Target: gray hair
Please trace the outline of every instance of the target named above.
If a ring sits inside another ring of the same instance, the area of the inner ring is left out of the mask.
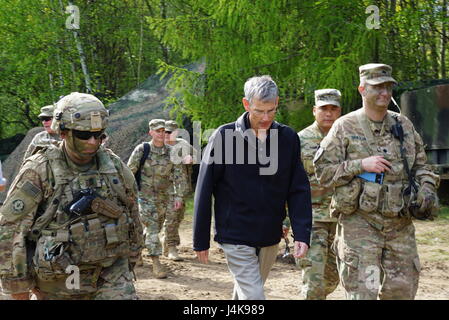
[[[254,98],[263,101],[263,102],[275,100],[278,96],[278,88],[276,84],[269,75],[264,75],[262,76],[258,76],[250,78],[246,82],[244,86],[245,98],[251,103]]]

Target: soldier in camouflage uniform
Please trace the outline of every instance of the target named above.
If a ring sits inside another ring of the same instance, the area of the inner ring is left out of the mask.
[[[329,213],[329,209],[333,188],[326,188],[321,186],[316,179],[313,164],[313,159],[320,143],[326,135],[334,122],[341,114],[341,109],[340,105],[341,93],[335,89],[324,89],[315,91],[315,105],[313,108],[313,114],[315,118],[315,122],[311,125],[298,133],[301,145],[301,158],[310,182],[312,199],[313,221],[311,245],[305,258],[300,259],[296,259],[298,265],[302,270],[302,294],[305,300],[323,300],[328,295],[334,291],[338,285],[339,281],[335,253],[330,249],[334,239],[336,226],[336,218],[331,217]]]
[[[27,149],[24,156],[24,160],[30,156],[34,153],[36,149],[45,147],[49,144],[54,143],[61,140],[59,136],[56,132],[52,130],[51,125],[53,118],[54,105],[49,105],[41,108],[41,112],[38,117],[41,120],[45,130],[35,135]]]
[[[101,101],[92,95],[74,92],[57,102],[52,128],[63,138],[57,146],[50,145],[25,160],[11,187],[4,204],[0,210],[0,275],[3,292],[12,294],[13,299],[29,299],[30,290],[41,299],[137,299],[132,279],[133,268],[143,247],[143,232],[138,212],[137,191],[135,180],[130,170],[112,151],[100,145],[107,125],[108,113]]]
[[[322,142],[314,160],[316,175],[322,185],[335,187],[330,209],[331,215],[338,218],[336,240],[334,244],[341,283],[348,299],[414,299],[418,286],[420,266],[411,214],[415,214],[409,201],[416,198],[408,195],[409,180],[406,163],[418,186],[416,201],[417,214],[429,212],[435,208],[437,200],[436,191],[439,184],[439,178],[426,163],[426,156],[422,140],[410,120],[400,114],[387,110],[392,96],[392,87],[396,82],[391,75],[391,67],[384,64],[370,64],[359,67],[360,81],[359,91],[362,97],[363,107],[338,119]],[[398,123],[402,124],[404,135],[405,161],[401,155],[399,134],[397,129]]]
[[[171,161],[170,154],[171,147],[164,144],[165,119],[154,119],[149,122],[149,134],[152,138],[150,144],[150,152],[142,168],[141,175],[141,189],[139,195],[140,213],[142,221],[145,227],[145,245],[153,262],[153,273],[156,278],[166,278],[167,274],[160,262],[159,257],[162,253],[162,246],[158,235],[161,230],[168,211],[181,209],[183,205],[183,198],[185,191],[185,184],[186,178],[182,166]],[[144,144],[142,143],[135,148],[128,161],[128,165],[135,175],[137,171],[144,151]],[[175,198],[174,202],[170,199]],[[174,208],[170,208],[171,204]]]
[[[197,163],[197,151],[187,141],[181,138],[177,138],[178,134],[178,124],[172,120],[165,121],[165,144],[172,147],[172,158],[175,163],[181,163],[186,179],[186,195],[192,192],[192,185],[191,180],[193,163]],[[182,206],[182,208],[178,210],[168,210],[166,216],[163,228],[165,237],[164,246],[164,255],[168,256],[169,259],[176,261],[182,261],[178,254],[176,246],[180,244],[179,230],[179,226],[184,217],[185,210],[185,206]],[[173,196],[173,205],[169,205],[169,209],[174,207],[174,202],[175,198]]]

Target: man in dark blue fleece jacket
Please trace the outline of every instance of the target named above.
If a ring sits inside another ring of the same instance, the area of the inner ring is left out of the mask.
[[[214,239],[224,251],[229,269],[234,278],[234,288],[233,299],[265,299],[263,286],[274,263],[278,252],[278,245],[282,236],[282,222],[286,215],[286,203],[288,208],[295,244],[294,256],[299,258],[305,255],[309,247],[312,219],[310,185],[305,171],[300,160],[300,143],[297,134],[289,127],[274,121],[279,99],[277,86],[270,76],[252,77],[245,83],[243,103],[246,111],[236,122],[224,125],[217,129],[210,138],[201,163],[194,200],[194,219],[193,246],[200,262],[207,263],[210,244],[211,210],[212,194],[214,198],[215,226],[216,235]]]

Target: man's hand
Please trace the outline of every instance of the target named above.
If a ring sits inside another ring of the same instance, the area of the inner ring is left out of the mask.
[[[365,158],[362,161],[362,167],[364,171],[368,172],[381,173],[387,171],[389,172],[392,165],[392,164],[381,156],[373,156]]]
[[[417,198],[416,202],[419,207],[419,213],[423,213],[434,208],[436,201],[436,194],[435,187],[432,185],[428,183],[424,183],[420,188],[417,194]]]
[[[30,300],[30,292],[22,292],[24,293],[19,293],[11,294],[12,299],[17,300]]]
[[[176,200],[174,203],[174,210],[176,211],[181,209],[183,205],[183,201],[181,200]]]
[[[294,257],[297,258],[303,258],[306,254],[308,250],[308,246],[306,243],[299,241],[295,241],[294,246]]]
[[[200,263],[208,264],[208,250],[205,250],[201,251],[196,251],[197,256]]]

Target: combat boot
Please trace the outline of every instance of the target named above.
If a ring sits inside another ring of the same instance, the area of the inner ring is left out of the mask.
[[[136,266],[143,266],[143,259],[141,254],[139,258],[140,259],[136,262]]]
[[[171,246],[169,247],[168,248],[168,259],[175,261],[183,261],[183,259],[178,255],[177,248],[175,246]]]
[[[159,257],[160,256],[152,256],[153,268],[153,275],[158,279],[162,279],[167,278],[167,274],[164,269],[164,268],[160,262]]]

